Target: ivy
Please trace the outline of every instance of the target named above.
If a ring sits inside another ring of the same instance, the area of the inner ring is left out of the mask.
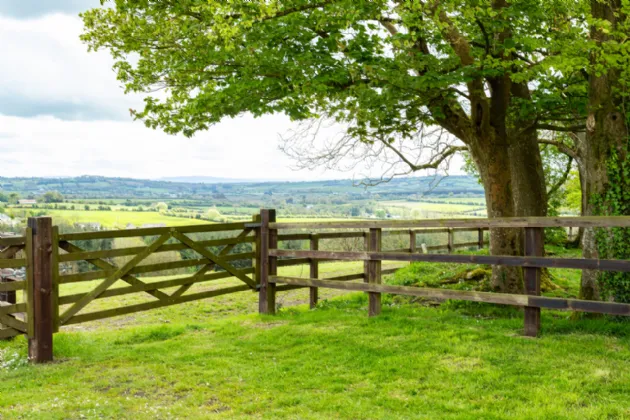
[[[609,216],[625,216],[630,215],[630,162],[622,157],[627,151],[620,152],[614,149],[611,151],[607,168],[608,184],[604,193],[593,198],[597,214]],[[630,259],[630,228],[613,228],[611,229],[597,229],[596,234],[596,241],[599,257],[603,259]],[[630,273],[612,272],[601,272],[598,279],[603,300],[612,300],[618,302],[630,303]]]

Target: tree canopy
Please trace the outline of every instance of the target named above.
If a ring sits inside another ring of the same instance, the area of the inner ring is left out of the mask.
[[[83,14],[86,30],[83,39],[92,49],[107,48],[116,59],[115,70],[128,91],[149,93],[144,109],[133,112],[150,126],[191,135],[225,118],[248,112],[257,115],[282,112],[297,120],[325,114],[341,121],[353,121],[353,133],[369,141],[372,135],[413,134],[420,123],[441,124],[465,142],[479,110],[472,108],[485,101],[498,77],[509,73],[512,83],[537,82],[530,99],[514,100],[514,117],[533,116],[541,127],[566,118],[566,111],[578,112],[584,101],[566,99],[584,97],[584,86],[574,83],[589,56],[577,52],[570,60],[560,59],[563,50],[580,48],[575,39],[583,35],[584,27],[574,20],[583,4],[569,0],[467,1],[361,1],[353,0],[215,1],[211,0],[159,1],[115,0],[112,7],[96,8]]]

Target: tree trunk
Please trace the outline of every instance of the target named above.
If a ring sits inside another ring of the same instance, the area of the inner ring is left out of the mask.
[[[505,144],[496,144],[492,147],[471,147],[471,153],[477,165],[485,191],[488,218],[509,217],[515,217],[513,195],[508,150]],[[490,254],[495,255],[520,255],[522,251],[522,241],[520,231],[516,229],[499,228],[490,230]],[[517,267],[493,266],[491,281],[491,286],[493,290],[506,293],[520,293],[524,290],[521,270]]]
[[[611,69],[600,74],[592,74],[589,79],[589,97],[586,138],[577,143],[582,162],[582,187],[584,216],[614,214],[614,209],[596,202],[603,198],[610,187],[609,166],[622,168],[628,148],[628,125],[623,110],[623,100],[614,93],[619,86],[618,69]],[[621,3],[616,0],[605,1],[591,0],[591,13],[593,18],[607,20],[615,29],[617,20],[621,18]],[[591,270],[583,270],[580,294],[582,299],[596,300],[601,297],[598,282],[599,272]],[[586,228],[582,240],[583,254],[584,258],[598,258],[599,254],[595,229]],[[591,33],[592,39],[599,44],[607,41],[609,36],[593,26]],[[593,64],[599,64],[603,59],[595,51],[590,59]],[[627,203],[615,203],[617,208],[627,208]],[[618,162],[612,162],[613,155]]]

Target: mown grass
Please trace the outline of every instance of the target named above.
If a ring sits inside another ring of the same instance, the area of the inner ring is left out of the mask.
[[[630,401],[627,393],[630,376],[629,325],[600,320],[573,321],[546,312],[543,321],[543,337],[533,340],[520,337],[521,319],[511,316],[481,319],[450,310],[440,310],[410,305],[385,305],[382,317],[371,319],[366,318],[366,299],[362,295],[325,302],[315,311],[287,309],[274,317],[247,315],[216,319],[209,314],[205,320],[133,328],[60,333],[54,337],[57,363],[47,366],[28,366],[17,363],[0,373],[0,407],[3,418],[347,418],[351,419],[432,418],[620,418],[630,416]],[[20,339],[1,345],[4,353],[18,352],[24,357],[24,341]]]
[[[364,419],[449,418],[630,418],[630,324],[601,318],[573,320],[569,313],[544,311],[540,339],[522,338],[522,314],[518,309],[469,305],[444,304],[438,307],[425,307],[385,295],[382,316],[368,319],[366,297],[362,294],[342,295],[339,291],[321,290],[323,300],[315,311],[294,304],[307,301],[307,290],[280,293],[281,309],[277,316],[256,316],[256,294],[245,292],[72,327],[55,335],[55,363],[44,366],[26,365],[26,343],[22,337],[0,344],[0,418],[58,419],[75,418],[217,418]],[[446,275],[452,267],[435,264],[415,264],[401,271],[420,270],[423,278]],[[322,263],[322,274],[360,270],[361,263]],[[563,293],[572,294],[577,280],[571,273],[555,272],[555,279],[567,283]],[[283,275],[308,275],[305,267],[283,268]],[[230,279],[194,287],[221,287],[235,281]],[[89,285],[69,285],[67,292],[78,292]],[[109,299],[92,303],[97,310]],[[437,270],[430,273],[420,269],[429,265]],[[138,294],[129,299],[143,299]]]

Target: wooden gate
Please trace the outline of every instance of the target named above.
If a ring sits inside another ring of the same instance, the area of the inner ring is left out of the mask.
[[[66,284],[99,280],[91,290],[83,293],[68,295],[58,294],[54,324],[56,331],[60,326],[74,324],[163,307],[226,294],[257,289],[257,284],[252,275],[254,268],[236,268],[232,262],[239,260],[252,261],[255,252],[232,253],[238,244],[254,242],[253,225],[245,223],[228,223],[207,225],[166,228],[154,228],[78,233],[59,235],[55,227],[53,231],[53,243],[58,245],[52,259],[55,276],[53,283],[58,287]],[[142,237],[147,246],[131,247],[98,251],[86,251],[80,245],[82,241],[123,238]],[[139,293],[152,297],[151,301],[110,309],[87,312],[91,303],[98,299],[128,295]],[[195,293],[187,293],[192,286],[198,283],[221,279],[234,277],[241,281],[242,285]],[[149,256],[165,252],[191,250],[192,258],[177,261],[143,264]],[[137,275],[175,269],[195,269],[192,273],[152,282],[141,280]],[[80,273],[66,274],[59,268],[66,264],[86,260],[95,270]],[[204,234],[236,232],[235,237],[201,240],[192,238],[190,234],[200,236]],[[113,262],[118,257],[128,257],[127,261],[121,264]],[[118,281],[126,283],[124,287],[111,288]],[[212,252],[211,247],[220,247],[219,251]],[[169,293],[163,290],[177,288]]]
[[[28,281],[32,279],[28,265],[27,256],[32,254],[27,251],[31,246],[31,230],[27,229],[25,236],[0,237],[0,338],[8,338],[29,332],[29,317],[26,313],[30,307],[27,303],[26,294]],[[20,273],[16,274],[17,269]]]

